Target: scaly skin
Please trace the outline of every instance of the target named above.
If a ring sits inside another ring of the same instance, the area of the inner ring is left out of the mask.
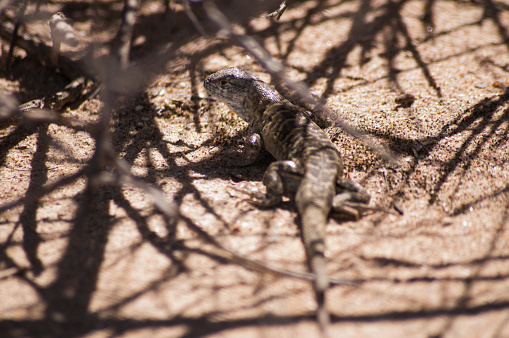
[[[359,218],[358,211],[366,207],[370,197],[357,183],[343,179],[343,165],[339,152],[327,136],[307,115],[281,96],[275,89],[247,72],[232,67],[224,69],[209,76],[204,83],[206,90],[212,95],[225,103],[248,123],[253,133],[244,164],[253,163],[263,146],[278,160],[269,166],[263,179],[267,190],[266,195],[253,198],[252,203],[264,207],[276,206],[281,201],[283,196],[294,196],[301,223],[301,231],[310,271],[315,275],[314,288],[318,306],[317,318],[321,328],[325,333],[330,321],[325,304],[325,293],[329,286],[329,279],[326,271],[324,235],[328,216],[332,209],[336,211],[349,213]]]

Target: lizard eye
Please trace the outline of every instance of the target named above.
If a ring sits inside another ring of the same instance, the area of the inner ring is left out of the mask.
[[[226,87],[228,83],[227,81],[223,79],[224,80],[219,81],[221,82],[219,83],[222,88],[225,88]]]

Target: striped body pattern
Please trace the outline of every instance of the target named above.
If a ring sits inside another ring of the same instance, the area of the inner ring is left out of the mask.
[[[213,96],[225,103],[249,124],[253,134],[248,145],[243,164],[253,163],[263,147],[277,160],[269,166],[264,176],[264,182],[267,192],[264,196],[253,197],[251,203],[263,207],[272,207],[281,202],[283,196],[293,196],[300,219],[302,236],[310,271],[315,275],[314,288],[318,306],[316,319],[325,332],[329,322],[329,316],[325,304],[325,293],[330,284],[326,271],[324,235],[328,217],[331,211],[346,212],[358,217],[357,206],[366,206],[370,197],[358,183],[343,179],[343,164],[338,150],[325,133],[310,119],[309,115],[285,99],[272,87],[248,72],[231,67],[210,75],[204,82],[205,89]]]

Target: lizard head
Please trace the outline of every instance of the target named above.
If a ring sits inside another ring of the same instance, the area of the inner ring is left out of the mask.
[[[266,84],[251,73],[240,70],[235,67],[228,67],[211,75],[204,81],[204,86],[208,93],[226,104],[236,113],[247,122],[251,122],[259,117],[255,115],[262,113],[267,103],[278,101],[282,99],[281,95],[272,87]]]

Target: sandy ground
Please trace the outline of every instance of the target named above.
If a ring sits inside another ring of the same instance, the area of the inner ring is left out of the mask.
[[[509,337],[509,2],[501,0],[471,1],[327,1],[292,2],[278,24],[264,18],[263,13],[277,8],[277,2],[251,1],[249,5],[227,0],[227,15],[236,19],[236,30],[253,36],[286,65],[290,78],[303,81],[340,117],[395,153],[395,163],[384,162],[357,140],[333,126],[326,129],[344,157],[346,176],[361,183],[371,193],[373,206],[402,208],[404,216],[373,212],[356,221],[330,219],[327,230],[328,273],[334,278],[357,280],[356,284],[332,286],[327,296],[335,337]],[[309,282],[253,271],[214,257],[214,249],[181,222],[169,229],[145,192],[131,187],[101,189],[91,207],[83,178],[32,203],[27,202],[0,215],[0,336],[4,337],[307,337],[319,335],[313,314],[315,303]],[[132,60],[139,62],[161,41],[171,41],[175,56],[141,93],[125,98],[115,111],[112,135],[116,153],[132,165],[132,172],[177,202],[180,212],[229,249],[267,265],[305,273],[305,258],[291,200],[274,210],[258,210],[244,201],[246,195],[236,189],[261,189],[264,170],[271,160],[268,156],[250,167],[235,167],[233,158],[247,133],[245,124],[222,104],[207,97],[201,83],[208,74],[234,64],[270,82],[270,78],[248,53],[221,38],[199,36],[179,6],[170,26],[165,20],[162,1],[144,1],[135,31]],[[0,203],[9,202],[83,168],[94,152],[94,140],[87,132],[54,125],[36,127],[14,125],[0,130]],[[80,47],[65,52],[76,59],[88,44],[102,45],[116,33],[122,4],[118,1],[94,1],[94,5],[63,1],[44,6],[26,30],[49,43],[49,30],[42,22],[58,9],[74,20],[82,41]],[[10,73],[0,73],[0,88],[24,102],[56,92],[68,81],[18,51]],[[99,120],[101,105],[99,97],[63,111],[61,115],[91,122]],[[404,93],[412,94],[416,101],[409,107],[398,105],[395,98]],[[198,18],[211,31],[198,7]]]

